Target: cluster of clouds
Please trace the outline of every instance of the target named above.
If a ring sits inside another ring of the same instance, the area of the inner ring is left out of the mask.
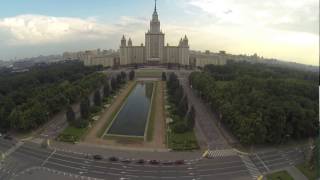
[[[190,43],[193,49],[209,49],[217,51],[223,49],[235,53],[256,53],[269,57],[275,57],[294,60],[309,64],[319,64],[316,60],[319,55],[319,45],[318,41],[319,35],[319,12],[318,8],[319,4],[316,0],[270,0],[266,1],[248,0],[237,1],[233,0],[176,0],[177,4],[180,4],[185,13],[195,18],[177,23],[173,21],[163,22],[162,28],[165,30],[168,42],[175,45],[183,34],[189,34]],[[82,49],[89,48],[117,48],[120,38],[123,33],[130,35],[133,39],[135,44],[143,43],[144,38],[144,34],[148,27],[149,17],[122,16],[115,22],[106,22],[94,17],[83,18],[67,17],[56,17],[43,15],[28,14],[11,17],[0,18],[0,48],[5,49],[23,48],[48,47],[46,51],[50,52],[50,47],[60,47],[59,51],[64,49],[69,50],[71,46]],[[8,51],[8,55],[0,58],[7,58],[12,57],[15,52]]]
[[[273,28],[277,28],[290,31],[308,32],[318,34],[319,30],[319,2],[315,0],[276,0],[261,1],[253,0],[244,0],[240,1],[232,0],[226,0],[222,1],[218,0],[187,0],[187,3],[193,7],[196,7],[206,13],[219,24],[229,24],[259,27]]]
[[[17,45],[29,44],[30,45],[46,43],[50,43],[51,42],[55,43],[59,42],[85,38],[92,39],[98,39],[104,36],[108,36],[115,32],[115,28],[107,24],[97,23],[95,19],[91,18],[87,19],[74,18],[64,17],[55,17],[39,15],[18,15],[20,16],[11,17],[0,20],[0,28],[12,37],[5,39],[7,44],[12,46]]]

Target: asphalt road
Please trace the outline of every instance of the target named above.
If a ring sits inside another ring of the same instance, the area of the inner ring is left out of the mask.
[[[211,179],[251,179],[250,175],[245,165],[242,161],[240,157],[236,156],[221,157],[212,159],[202,159],[198,161],[188,162],[182,165],[165,165],[161,164],[157,165],[151,165],[147,163],[143,165],[140,165],[135,162],[128,163],[120,162],[110,162],[105,156],[105,159],[98,161],[81,154],[72,153],[49,149],[43,149],[37,144],[27,142],[21,146],[14,152],[5,160],[11,162],[11,166],[4,166],[3,168],[10,172],[9,174],[0,179],[6,179],[10,177],[20,177],[22,171],[32,167],[43,167],[51,169],[57,172],[66,173],[71,176],[80,178],[81,176],[90,177],[101,179],[116,179],[127,178],[131,180],[158,179]]]
[[[286,150],[270,150],[251,154],[248,156],[234,154],[223,156],[221,150],[210,159],[188,160],[184,165],[165,165],[161,163],[158,165],[151,165],[148,163],[141,165],[136,163],[136,160],[132,160],[130,163],[120,162],[110,162],[106,156],[103,160],[94,160],[91,156],[87,156],[85,153],[69,152],[53,149],[44,149],[38,144],[30,142],[25,142],[22,146],[17,146],[18,143],[0,138],[0,149],[6,150],[15,149],[11,154],[7,156],[0,166],[0,180],[13,179],[21,180],[27,173],[30,180],[38,180],[33,177],[44,177],[48,176],[48,180],[53,178],[58,178],[62,176],[66,178],[79,179],[83,178],[88,179],[88,177],[92,178],[114,180],[126,179],[133,180],[166,179],[207,180],[222,179],[226,180],[237,179],[253,179],[262,174],[303,162],[304,156],[302,149],[295,148]],[[27,169],[43,168],[33,172],[27,172]],[[40,176],[31,175],[38,172]],[[51,172],[44,172],[43,169],[45,169]]]
[[[290,166],[304,162],[304,152],[303,150],[298,148],[293,148],[295,149],[290,149],[285,151],[277,150],[271,150],[263,152],[256,153],[249,156],[261,173],[266,173],[266,172],[275,170]]]

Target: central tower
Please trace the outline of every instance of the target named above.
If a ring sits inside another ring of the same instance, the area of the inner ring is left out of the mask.
[[[159,64],[164,62],[164,57],[163,59],[164,53],[164,33],[162,33],[160,27],[160,23],[157,11],[157,1],[155,0],[155,6],[151,21],[150,22],[150,28],[146,34],[145,35],[146,60],[148,64]]]

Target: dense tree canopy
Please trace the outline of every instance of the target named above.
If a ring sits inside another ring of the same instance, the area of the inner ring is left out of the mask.
[[[167,77],[166,76],[166,72],[162,72],[162,81],[166,81]]]
[[[68,106],[67,109],[66,114],[66,118],[69,123],[74,123],[76,119],[75,113],[72,107],[70,106]]]
[[[67,61],[69,62],[64,62],[52,64],[45,66],[36,66],[31,68],[29,72],[21,73],[14,73],[8,72],[4,76],[0,76],[0,128],[6,130],[13,128],[23,130],[29,130],[37,127],[46,122],[50,116],[60,111],[69,105],[77,101],[82,97],[86,97],[91,92],[101,86],[106,81],[106,77],[101,73],[96,73],[94,72],[100,68],[94,67],[85,67],[81,62],[75,61]]]
[[[195,121],[195,111],[193,107],[193,105],[190,111],[189,110],[189,105],[187,96],[184,93],[184,91],[180,83],[176,74],[172,72],[169,76],[169,80],[167,82],[168,91],[169,97],[169,101],[171,104],[171,113],[173,118],[173,122],[169,125],[175,133],[184,133],[188,131],[192,131],[194,127]]]
[[[80,103],[80,113],[82,118],[85,119],[89,118],[90,114],[90,101],[88,97],[86,97],[82,99]]]
[[[97,90],[94,94],[94,105],[97,106],[101,106],[102,102],[100,91],[101,90]]]
[[[133,80],[135,77],[135,70],[134,72],[133,70],[129,72],[129,80]]]
[[[314,73],[274,67],[260,64],[238,63],[229,63],[225,66],[218,66],[210,65],[205,67],[204,72],[195,72],[190,75],[189,81],[192,86],[204,100],[211,104],[213,110],[219,114],[223,123],[232,130],[242,143],[246,144],[269,143],[281,143],[286,142],[289,138],[298,139],[316,135],[318,128],[318,75]]]

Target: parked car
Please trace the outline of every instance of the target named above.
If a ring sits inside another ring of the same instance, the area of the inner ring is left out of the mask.
[[[166,161],[161,163],[164,165],[173,165],[175,163],[171,161]]]
[[[93,159],[98,160],[102,160],[103,158],[103,156],[99,155],[93,155]]]
[[[136,163],[139,164],[144,164],[145,162],[145,160],[143,159],[139,159],[139,161],[138,159]]]
[[[14,140],[12,139],[14,138],[9,135],[5,135],[3,138],[7,140]]]
[[[181,165],[185,163],[184,160],[176,160],[175,163],[177,165]]]
[[[118,158],[113,156],[109,158],[109,161],[116,162],[114,161],[118,161]]]
[[[160,163],[159,161],[155,160],[150,160],[149,163],[153,165],[156,165]]]
[[[131,163],[131,160],[129,159],[124,159],[122,160],[121,161],[121,162],[129,164],[127,163]]]

